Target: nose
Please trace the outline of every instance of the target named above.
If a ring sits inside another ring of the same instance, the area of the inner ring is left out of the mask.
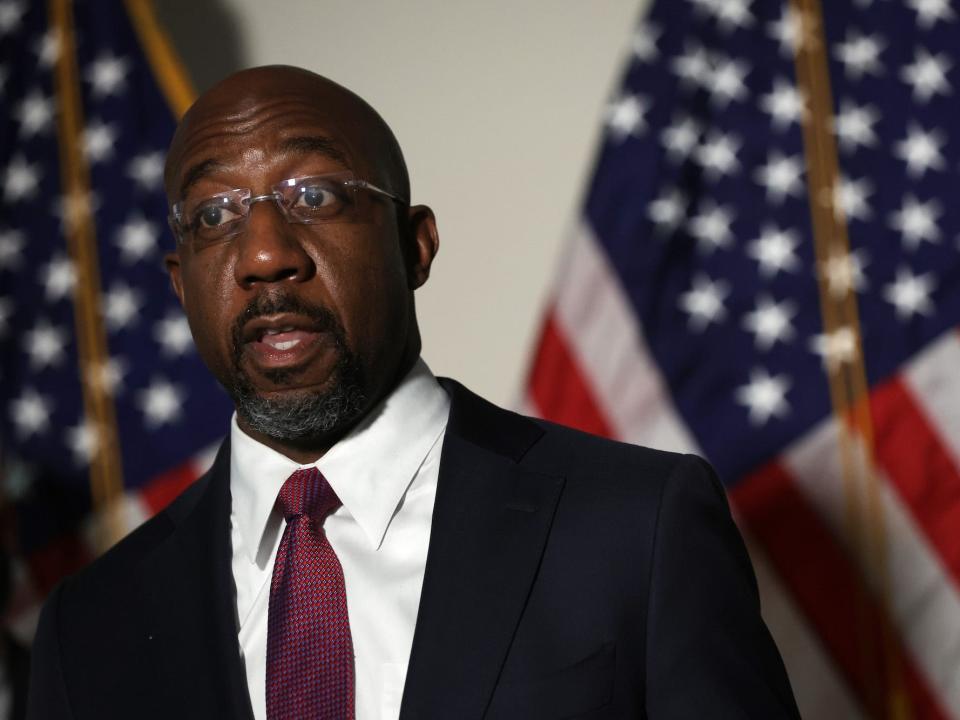
[[[250,289],[261,283],[271,283],[287,281],[302,282],[309,279],[315,272],[315,263],[297,236],[296,228],[288,223],[274,201],[254,203],[250,208],[245,229],[234,241],[238,249],[239,256],[235,268],[236,281],[242,287]]]

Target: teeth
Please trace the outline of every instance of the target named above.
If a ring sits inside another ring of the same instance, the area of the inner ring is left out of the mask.
[[[295,329],[289,326],[288,327],[278,328],[269,328],[264,330],[263,333],[265,335],[273,335],[292,331]]]
[[[270,343],[272,347],[278,350],[284,351],[293,348],[301,342],[299,339],[295,339],[289,341]]]

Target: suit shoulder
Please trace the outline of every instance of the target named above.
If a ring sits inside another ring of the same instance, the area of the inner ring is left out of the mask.
[[[209,477],[205,475],[190,485],[164,509],[132,531],[101,556],[62,583],[64,590],[70,597],[85,596],[90,593],[97,595],[127,581],[141,561],[170,536],[180,519],[194,507],[209,481]]]
[[[543,430],[541,441],[533,450],[538,458],[554,457],[557,465],[569,469],[583,467],[590,468],[590,473],[618,473],[639,474],[667,478],[687,463],[706,463],[698,457],[677,452],[657,449],[602,437],[548,421],[534,418],[527,418]]]

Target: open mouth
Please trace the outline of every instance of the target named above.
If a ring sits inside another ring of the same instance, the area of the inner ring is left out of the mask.
[[[300,315],[283,314],[271,316],[262,316],[249,321],[244,325],[242,335],[244,354],[256,365],[266,368],[292,367],[306,363],[325,348],[333,347],[332,338],[327,329],[309,317]]]

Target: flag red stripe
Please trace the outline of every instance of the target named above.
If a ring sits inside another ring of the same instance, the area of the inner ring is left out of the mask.
[[[542,418],[605,437],[614,437],[611,426],[604,415],[588,382],[571,352],[570,347],[557,322],[555,313],[552,309],[546,317],[530,373],[528,384],[531,396]]]
[[[777,572],[837,665],[839,671],[864,707],[871,709],[873,717],[887,717],[887,712],[873,701],[877,689],[885,686],[879,633],[881,610],[864,585],[859,572],[833,534],[797,487],[789,472],[778,463],[772,463],[738,483],[729,493],[742,522],[752,535],[762,542]],[[947,717],[897,637],[894,649],[913,717],[930,719]],[[864,643],[855,631],[859,628],[871,633]]]
[[[957,541],[957,530],[960,526],[960,474],[949,449],[906,385],[898,378],[876,388],[870,393],[874,428],[876,458],[929,541],[955,580],[960,580],[960,545]]]

